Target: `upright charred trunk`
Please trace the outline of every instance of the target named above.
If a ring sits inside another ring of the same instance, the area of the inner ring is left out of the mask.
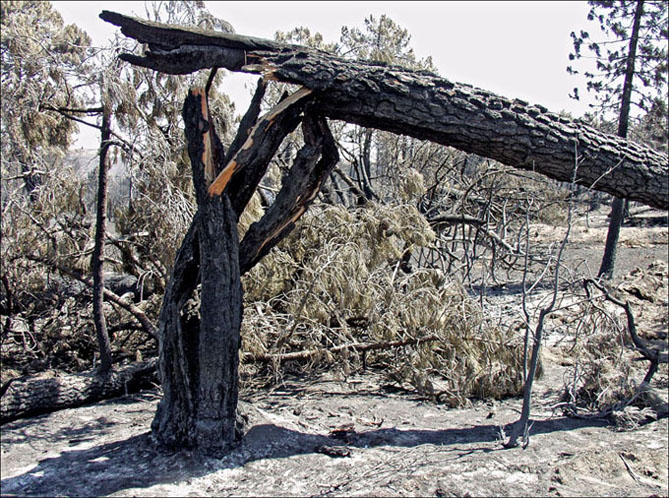
[[[171,280],[166,291],[160,318],[160,359],[159,366],[164,396],[159,405],[152,427],[155,438],[163,445],[172,448],[197,448],[206,453],[215,455],[225,451],[233,444],[236,436],[236,412],[238,396],[238,355],[242,314],[242,291],[239,268],[239,242],[237,232],[237,215],[233,209],[227,194],[212,197],[208,195],[203,163],[204,135],[210,129],[207,117],[202,115],[200,96],[190,93],[185,102],[183,112],[189,153],[199,209],[177,255]],[[195,308],[198,283],[200,287],[199,314]]]
[[[630,41],[626,69],[617,133],[619,137],[626,138],[628,127],[635,68],[635,61],[642,15],[643,15],[643,0],[637,0],[633,29]],[[598,276],[608,279],[613,278],[619,236],[625,215],[625,200],[616,196],[613,201],[604,253]]]
[[[108,162],[107,157],[111,135],[111,113],[108,105],[104,105],[101,130],[101,145],[99,155],[99,163],[96,223],[96,227],[91,265],[93,276],[93,316],[100,357],[100,364],[98,372],[101,376],[107,376],[111,369],[112,361],[111,348],[103,309],[104,291],[103,263],[104,259],[104,241],[106,230],[107,193],[107,184]]]

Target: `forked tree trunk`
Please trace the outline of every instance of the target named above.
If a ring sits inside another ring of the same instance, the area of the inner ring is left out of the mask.
[[[203,136],[210,128],[206,117],[202,115],[201,96],[190,93],[184,104],[183,113],[194,182],[199,210],[177,256],[172,278],[166,292],[160,318],[160,372],[164,393],[152,425],[154,435],[161,444],[170,448],[196,447],[209,454],[218,454],[228,449],[234,442],[238,388],[238,355],[242,314],[242,291],[239,268],[239,242],[237,232],[237,216],[227,195],[210,197],[207,192],[203,159],[204,143]],[[199,311],[188,307],[198,280],[201,285],[201,299]]]
[[[255,123],[264,88],[261,84],[237,136],[247,140],[235,140],[225,156],[214,129],[207,122],[199,95],[189,94],[184,105],[184,120],[199,209],[176,257],[173,273],[167,288],[160,317],[160,372],[164,394],[152,425],[154,436],[162,445],[173,448],[196,447],[205,453],[217,455],[228,449],[240,432],[241,417],[236,415],[239,337],[242,314],[242,293],[240,274],[250,269],[275,245],[290,232],[296,220],[304,213],[338,160],[335,144],[324,118],[306,111],[303,120],[304,147],[299,151],[273,204],[259,221],[250,226],[241,244],[237,238],[237,220],[284,137],[294,129],[308,100],[309,92],[299,91],[284,100]],[[203,159],[205,131],[213,138],[216,152],[213,156],[218,180],[207,188]],[[220,169],[226,162],[236,175],[229,175]],[[196,288],[200,282],[198,318]],[[229,188],[221,183],[221,178],[228,178]],[[219,194],[209,195],[221,185]]]

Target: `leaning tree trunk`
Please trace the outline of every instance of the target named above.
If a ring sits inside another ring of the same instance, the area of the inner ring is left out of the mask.
[[[635,15],[632,34],[630,41],[621,105],[619,117],[617,135],[623,138],[627,137],[630,110],[632,98],[633,81],[635,72],[635,61],[642,15],[643,15],[643,0],[638,0]],[[625,202],[621,197],[617,197],[613,200],[604,253],[598,274],[598,276],[608,279],[613,277],[620,231],[625,217]]]
[[[493,159],[514,167],[532,170],[561,181],[570,181],[576,154],[579,161],[578,184],[664,209],[669,207],[669,168],[666,155],[616,136],[604,134],[586,125],[517,99],[513,100],[467,85],[452,82],[429,73],[412,71],[379,64],[356,62],[304,47],[255,38],[159,24],[105,11],[99,17],[121,27],[124,34],[149,45],[144,57],[122,53],[121,58],[134,64],[173,74],[185,74],[207,67],[223,67],[229,70],[263,74],[266,78],[301,85],[314,91],[314,109],[330,118],[429,140]]]

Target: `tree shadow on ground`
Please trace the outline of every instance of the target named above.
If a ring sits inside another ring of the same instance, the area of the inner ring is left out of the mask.
[[[104,415],[98,416],[93,420],[77,421],[76,427],[61,426],[55,431],[53,425],[47,423],[50,413],[12,421],[7,426],[12,428],[2,432],[2,444],[16,444],[42,442],[54,444],[67,440],[71,444],[75,444],[96,439],[115,425],[116,421]],[[102,401],[90,406],[101,408],[107,406],[130,405],[142,401],[153,401],[159,397],[154,391],[144,391],[142,392]],[[129,415],[135,412],[143,412],[139,410],[123,410]]]
[[[414,447],[426,444],[445,447],[465,444],[494,443],[499,440],[500,426],[492,424],[464,428],[437,430],[384,428],[361,432],[351,432],[342,437],[296,431],[272,424],[261,424],[252,426],[239,446],[221,459],[203,457],[192,452],[165,453],[158,450],[149,432],[85,449],[64,449],[58,456],[43,458],[31,469],[19,475],[2,479],[2,495],[37,495],[102,496],[128,489],[177,482],[205,476],[222,469],[237,468],[255,460],[284,458],[304,454],[322,452],[323,447],[346,446],[353,450],[385,446],[398,447]],[[605,425],[603,421],[563,418],[536,421],[532,428],[533,435]],[[490,452],[494,448],[484,448]]]

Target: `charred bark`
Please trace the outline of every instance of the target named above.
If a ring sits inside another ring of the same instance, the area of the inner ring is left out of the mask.
[[[291,168],[282,181],[282,187],[272,205],[261,219],[250,226],[241,244],[240,257],[240,265],[242,273],[248,271],[269,252],[272,248],[292,231],[296,222],[306,211],[317,195],[338,161],[338,154],[336,145],[324,117],[306,113],[303,122],[304,147],[299,151]]]
[[[19,418],[37,415],[67,408],[71,408],[135,392],[153,386],[157,380],[156,371],[156,359],[119,368],[109,373],[104,379],[94,373],[78,374],[60,374],[56,376],[43,374],[33,377],[14,379],[7,387],[6,391],[0,399],[0,423],[5,423]]]
[[[663,209],[669,208],[669,168],[666,156],[622,138],[601,133],[585,124],[551,113],[547,109],[517,99],[512,100],[472,86],[449,81],[430,73],[411,71],[379,64],[355,62],[304,47],[282,44],[262,39],[159,24],[104,11],[101,18],[121,27],[123,33],[149,46],[144,57],[123,53],[123,59],[134,64],[173,74],[184,74],[208,67],[223,67],[229,70],[263,74],[267,78],[301,85],[312,90],[315,97],[314,108],[327,117],[428,140],[493,159],[517,168],[536,171],[557,180],[570,181],[576,148],[579,158],[578,184]]]
[[[180,249],[163,304],[160,320],[160,371],[164,394],[152,424],[154,436],[164,446],[172,448],[196,447],[209,454],[217,454],[228,449],[234,442],[236,431],[236,414],[238,390],[238,356],[242,310],[242,292],[239,269],[239,243],[237,233],[237,216],[227,195],[210,197],[207,192],[206,165],[207,140],[216,138],[208,116],[203,114],[205,96],[191,92],[184,103],[183,114],[197,200],[199,209]],[[199,313],[186,314],[186,306],[199,280],[201,287]]]
[[[238,362],[242,308],[241,272],[248,270],[291,229],[296,219],[303,214],[336,163],[338,157],[333,139],[322,116],[308,114],[304,119],[305,146],[295,163],[275,202],[263,217],[248,230],[241,247],[237,237],[237,220],[265,172],[272,157],[282,141],[302,119],[301,112],[309,104],[308,91],[295,92],[251,126],[263,91],[260,87],[247,115],[249,121],[238,130],[237,151],[213,154],[218,177],[208,186],[205,162],[210,159],[206,152],[208,139],[219,142],[203,101],[207,97],[201,92],[190,92],[184,104],[183,114],[198,206],[197,213],[177,255],[172,276],[167,288],[160,317],[160,374],[164,393],[152,425],[154,436],[163,445],[170,448],[193,447],[210,454],[220,454],[230,447],[239,433],[239,418],[236,413],[238,386]],[[196,290],[200,283],[199,315],[192,306],[197,305]]]

